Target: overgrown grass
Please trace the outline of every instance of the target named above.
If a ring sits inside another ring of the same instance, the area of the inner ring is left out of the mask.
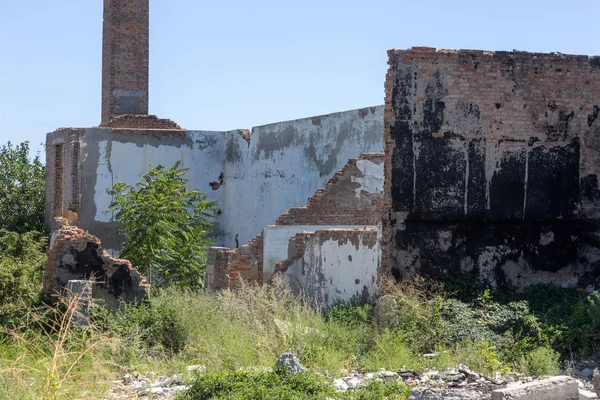
[[[102,398],[110,381],[127,372],[184,373],[186,365],[201,364],[207,366],[208,376],[226,377],[238,373],[246,379],[264,381],[269,376],[273,363],[282,352],[294,352],[311,372],[336,377],[346,375],[352,368],[364,371],[458,367],[461,362],[482,373],[518,371],[534,375],[544,375],[557,373],[559,356],[555,349],[566,348],[574,339],[567,327],[571,325],[592,340],[597,306],[596,298],[580,297],[562,314],[545,302],[546,313],[537,311],[536,304],[524,294],[513,301],[498,302],[489,292],[483,292],[470,303],[461,302],[432,282],[417,280],[397,285],[381,285],[380,297],[373,302],[360,301],[337,305],[323,313],[305,299],[295,297],[278,286],[246,287],[236,292],[228,291],[209,294],[172,288],[155,292],[148,301],[140,305],[125,305],[113,315],[97,305],[92,308],[93,327],[85,330],[72,329],[65,318],[70,307],[53,309],[29,308],[22,319],[23,325],[3,328],[0,335],[0,397],[32,399]],[[382,393],[389,389],[374,383],[371,389],[354,393],[353,398],[370,399],[368,393]]]
[[[44,311],[36,310],[28,313],[27,325],[2,328],[3,338],[0,342],[0,398],[25,400],[34,399],[54,400],[80,398],[102,398],[106,392],[113,368],[110,356],[117,343],[104,333],[96,332],[92,329],[80,329],[72,326],[72,318],[76,308],[76,297],[70,303],[54,308],[49,308]]]
[[[217,400],[234,399],[275,400],[335,399],[354,400],[407,400],[409,393],[409,388],[400,382],[384,382],[380,380],[372,380],[362,389],[337,394],[330,382],[321,376],[311,372],[303,372],[296,374],[289,374],[284,370],[276,369],[256,373],[242,372],[231,372],[223,374],[209,374],[199,377],[188,391],[180,395],[180,400]]]

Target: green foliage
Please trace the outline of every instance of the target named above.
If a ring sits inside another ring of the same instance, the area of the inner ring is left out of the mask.
[[[523,359],[521,367],[523,371],[529,375],[534,375],[538,376],[543,375],[556,375],[559,371],[559,353],[552,349],[547,347],[538,347],[526,355]]]
[[[211,242],[210,237],[216,204],[207,200],[207,195],[197,190],[191,190],[187,188],[189,180],[184,177],[187,170],[180,167],[179,161],[170,170],[160,165],[152,168],[147,174],[140,175],[141,181],[134,187],[119,181],[107,192],[113,197],[108,211],[114,213],[112,218],[122,223],[126,239],[121,252],[121,256],[130,260],[149,280],[156,287],[164,287],[175,284],[179,286],[194,289],[202,287],[206,257],[206,250]]]
[[[0,229],[23,233],[33,231],[44,232],[45,166],[41,163],[39,153],[30,160],[29,149],[29,141],[13,146],[9,141],[7,145],[0,146]]]
[[[126,338],[134,338],[144,344],[147,349],[155,349],[159,348],[171,354],[181,351],[185,346],[187,342],[187,331],[182,323],[182,319],[176,308],[177,303],[169,301],[168,297],[164,295],[160,295],[152,298],[152,301],[146,302],[139,305],[133,304],[122,304],[120,311],[112,315],[107,315],[113,325],[112,329],[118,330],[119,336]]]
[[[239,371],[221,375],[211,374],[199,376],[190,389],[180,396],[180,400],[211,400],[228,399],[285,400],[323,399],[334,394],[334,390],[330,383],[319,375],[309,372],[303,372],[295,374],[291,374],[284,370],[275,368],[275,370],[255,373]]]
[[[29,306],[33,305],[38,300],[42,279],[42,267],[46,259],[44,252],[45,248],[45,240],[40,239],[37,232],[22,234],[0,230],[0,323],[6,326],[13,325],[19,321]]]
[[[418,369],[420,365],[419,358],[415,357],[411,349],[407,344],[405,334],[400,331],[396,330],[385,329],[374,337],[372,346],[369,352],[364,356],[362,364],[363,368],[367,370],[376,370],[380,368],[384,368],[388,370],[397,370],[401,368],[414,369]]]
[[[397,381],[389,382],[384,382],[380,380],[373,380],[369,382],[367,386],[362,389],[354,391],[348,391],[344,393],[339,393],[334,397],[337,398],[347,400],[405,400],[408,398],[410,391],[409,387]]]

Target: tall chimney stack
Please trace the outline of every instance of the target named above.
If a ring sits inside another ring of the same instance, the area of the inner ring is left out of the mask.
[[[103,48],[102,75],[102,123],[108,122],[116,116],[124,114],[148,114],[149,48],[149,0],[104,0]]]

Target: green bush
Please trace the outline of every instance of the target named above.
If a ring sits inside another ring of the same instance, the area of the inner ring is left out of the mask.
[[[217,400],[224,399],[283,400],[323,399],[334,395],[334,389],[330,382],[318,375],[310,372],[303,372],[295,374],[291,374],[284,370],[276,369],[275,370],[255,373],[245,372],[233,372],[221,375],[211,374],[199,376],[188,391],[180,396],[180,400]]]
[[[189,181],[185,176],[188,169],[181,168],[179,161],[171,168],[167,169],[161,165],[151,167],[149,172],[140,176],[140,182],[134,187],[118,181],[108,192],[112,199],[108,212],[113,213],[111,218],[123,224],[123,233],[126,238],[120,255],[128,260],[146,276],[155,287],[167,287],[171,285],[194,289],[202,288],[206,261],[206,249],[211,243],[212,220],[215,218],[216,202],[208,201],[207,195],[197,190],[188,189]]]
[[[20,322],[27,309],[39,300],[42,280],[42,267],[46,259],[45,252],[45,240],[40,238],[39,232],[32,232],[21,234],[0,229],[0,324],[7,326]]]
[[[45,187],[45,167],[41,162],[39,153],[30,159],[29,148],[29,141],[13,146],[9,141],[7,145],[0,145],[0,228],[24,234],[32,231],[45,232],[44,219]]]
[[[552,349],[547,347],[539,347],[527,354],[524,358],[521,366],[523,371],[528,374],[537,376],[544,375],[556,375],[559,371],[559,353]]]
[[[345,392],[337,394],[336,398],[347,400],[404,400],[408,398],[410,391],[409,387],[397,381],[389,382],[384,382],[380,380],[374,380],[369,382],[367,386],[359,390]]]

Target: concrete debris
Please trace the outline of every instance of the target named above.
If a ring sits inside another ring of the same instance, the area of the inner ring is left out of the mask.
[[[556,400],[579,400],[579,390],[577,381],[571,377],[563,376],[556,376],[545,379],[521,384],[512,384],[504,388],[493,391],[491,400],[528,400],[533,399]]]
[[[579,399],[582,400],[587,400],[598,399],[598,397],[596,394],[596,393],[583,389],[580,388],[579,391]]]
[[[283,353],[278,359],[276,363],[277,366],[287,369],[291,373],[297,373],[307,371],[300,363],[296,355],[292,353]]]
[[[182,377],[178,375],[166,376],[158,376],[152,372],[147,373],[143,375],[138,372],[131,374],[125,374],[120,381],[113,381],[114,385],[110,390],[106,399],[107,400],[140,399],[146,398],[157,400],[174,400],[179,392],[189,389],[189,386],[184,383]],[[193,365],[186,368],[187,371],[199,371],[204,372],[205,366]]]

